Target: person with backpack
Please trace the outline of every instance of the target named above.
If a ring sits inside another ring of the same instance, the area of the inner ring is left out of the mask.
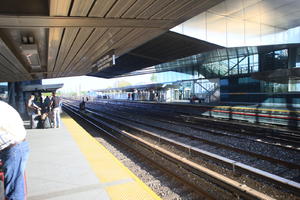
[[[59,128],[60,126],[60,117],[61,105],[61,101],[60,97],[56,96],[56,92],[52,92],[52,97],[50,105],[50,107],[52,110],[53,114],[53,118],[54,128]]]
[[[30,95],[30,96],[26,104],[27,110],[28,115],[30,119],[30,126],[33,130],[33,128],[37,128],[38,120],[37,122],[36,117],[40,116],[41,114],[41,110],[42,110],[35,102],[35,97],[34,95]]]

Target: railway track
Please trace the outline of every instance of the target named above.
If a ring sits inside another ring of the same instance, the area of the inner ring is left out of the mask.
[[[163,173],[163,175],[167,174],[184,185],[177,186],[180,188],[174,188],[181,191],[183,186],[188,187],[193,192],[198,195],[191,198],[182,198],[185,199],[217,199],[218,197],[214,196],[203,190],[202,186],[192,183],[182,176],[178,174],[185,173],[180,170],[175,170],[171,168],[171,170],[164,166],[168,166],[170,169],[170,163],[165,159],[160,155],[156,153],[160,153],[150,146],[147,146],[146,142],[137,138],[132,137],[116,127],[114,127],[107,123],[86,115],[79,114],[78,110],[71,108],[68,106],[64,106],[64,110],[73,117],[78,118],[82,122],[86,123],[90,126],[92,126],[97,129],[103,134],[104,132],[105,136],[104,137],[108,136],[110,140],[113,140],[119,146],[125,147],[127,151],[131,151],[140,158],[145,160]],[[173,190],[174,184],[171,185]],[[166,199],[174,199],[172,198],[163,198]],[[176,165],[172,164],[177,168],[177,163]],[[165,164],[166,160],[168,164]],[[179,185],[176,182],[175,185]],[[226,197],[232,196],[232,194]],[[180,198],[174,198],[177,199],[182,199]],[[192,194],[188,194],[189,196]],[[187,192],[190,193],[190,191]]]
[[[144,107],[139,107],[137,106],[133,107],[125,105],[119,105],[109,104],[109,108],[113,107],[117,109],[124,108],[128,111],[125,112],[134,112],[138,114],[144,113],[145,115],[154,117],[157,121],[159,116],[161,121],[164,121],[170,123],[174,123],[183,125],[197,129],[205,131],[209,131],[213,134],[221,134],[230,135],[233,137],[241,137],[242,134],[244,139],[248,139],[254,142],[259,142],[276,146],[281,146],[288,149],[300,149],[300,135],[297,131],[285,130],[281,128],[275,127],[265,127],[254,124],[235,122],[233,121],[226,121],[217,119],[198,116],[184,115],[180,113],[167,113],[161,110],[157,110],[151,106],[151,109]],[[255,136],[255,138],[250,139],[249,136]],[[97,105],[102,105],[104,104],[96,102]],[[211,131],[213,127],[214,131]],[[137,110],[133,108],[138,108]]]
[[[195,168],[191,167],[195,164],[197,167],[202,166],[195,160],[190,158],[197,157],[201,157],[214,162],[230,168],[233,178],[237,173],[250,174],[273,183],[291,191],[297,195],[297,190],[299,193],[299,184],[279,177],[248,166],[238,162],[219,156],[213,154],[194,147],[189,146],[182,142],[179,142],[155,133],[138,128],[134,125],[131,125],[126,122],[121,122],[120,118],[116,119],[108,118],[107,113],[102,115],[93,111],[87,111],[89,112],[84,114],[91,117],[95,120],[99,120],[103,121],[108,125],[113,125],[122,129],[121,133],[125,133],[132,138],[146,142],[147,146],[158,147],[160,151],[154,150],[161,153],[167,151],[172,154],[176,157],[175,155],[180,155],[180,157],[175,161],[182,164],[182,160],[191,162],[189,166],[184,166],[189,170],[193,171],[193,173],[198,175],[200,174],[203,176],[204,171],[195,173]],[[214,180],[214,184],[218,184],[220,185],[224,184]],[[231,188],[230,191],[237,190]],[[164,146],[169,146],[165,149]],[[174,151],[170,151],[171,148]],[[170,159],[174,161],[174,158]],[[239,193],[235,191],[234,193]],[[150,151],[154,151],[153,149]],[[230,179],[234,181],[236,180]],[[242,194],[238,194],[239,196]]]
[[[79,114],[78,110],[64,106],[64,111],[66,112],[81,124],[84,128],[88,129],[89,133],[98,141],[111,151],[119,160],[129,167],[129,169],[139,177],[157,193],[166,200],[185,199],[190,200],[213,199],[210,195],[205,192],[203,192],[187,182],[175,173],[167,169],[163,166],[155,163],[150,159],[158,159],[154,157],[150,158],[143,155],[140,150],[140,147],[136,148],[132,146],[137,146],[136,142],[129,140],[123,135],[121,131],[110,126],[104,128],[105,123],[83,115]],[[137,166],[131,162],[138,162]],[[145,154],[150,155],[150,151]],[[150,178],[153,176],[157,177],[159,178]],[[132,141],[135,144],[130,145]]]
[[[292,169],[300,169],[300,165],[295,163],[288,162],[259,154],[234,147],[222,144],[222,143],[215,142],[205,139],[201,138],[200,136],[196,136],[191,134],[188,134],[182,131],[178,131],[174,130],[171,128],[165,128],[159,125],[154,125],[147,123],[144,122],[140,120],[135,120],[127,117],[114,114],[108,112],[104,112],[103,109],[101,112],[105,115],[100,115],[103,117],[112,116],[110,117],[117,118],[118,121],[122,120],[126,120],[125,125],[128,122],[132,122],[137,124],[146,126],[154,128],[159,130],[168,132],[180,137],[182,137],[183,136],[195,141],[200,141],[205,143],[211,145],[236,152],[243,154],[252,156],[258,159],[261,159],[269,161],[274,163],[283,165]],[[209,130],[205,129],[205,131],[216,132]],[[226,136],[233,137],[230,135],[224,135]]]
[[[177,114],[190,115],[192,114],[196,116],[207,117],[213,117],[216,119],[223,119],[232,121],[236,121],[251,122],[257,124],[255,125],[266,124],[272,126],[278,127],[282,126],[287,127],[292,130],[296,130],[299,132],[300,117],[299,117],[300,111],[288,110],[273,109],[261,108],[241,107],[235,106],[218,106],[206,105],[184,104],[173,104],[154,102],[129,101],[123,100],[101,100],[97,102],[99,102],[108,104],[129,105],[132,107],[146,107],[156,109],[156,108],[161,109],[176,110]]]

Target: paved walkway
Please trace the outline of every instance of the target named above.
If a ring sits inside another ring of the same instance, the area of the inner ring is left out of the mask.
[[[28,200],[44,200],[48,199],[55,200],[116,200],[161,199],[136,177],[125,167],[108,151],[93,138],[71,118],[65,115],[63,118],[63,124],[61,128],[55,129],[40,129],[28,130],[27,139],[30,145],[30,155],[26,171],[27,176],[28,196]]]

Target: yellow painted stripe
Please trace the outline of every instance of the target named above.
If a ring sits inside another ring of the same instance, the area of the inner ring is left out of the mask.
[[[116,181],[120,181],[126,179],[133,179],[135,182],[122,183],[122,184],[110,186],[106,188],[109,195],[112,199],[121,200],[119,199],[130,200],[147,200],[160,200],[161,198],[155,193],[126,167],[114,156],[102,145],[96,140],[78,124],[72,118],[65,114],[62,115],[62,120],[71,135],[78,145],[80,150],[84,155],[93,171],[102,183],[106,183]],[[123,198],[124,195],[127,198]]]
[[[112,199],[123,200],[149,200],[154,199],[150,197],[152,196],[147,195],[147,191],[142,189],[138,190],[139,184],[136,182],[132,182],[125,185],[121,184],[113,186],[108,187],[107,190],[107,191],[109,195]],[[135,191],[135,193],[129,192],[127,191]]]
[[[300,113],[300,111],[285,110],[279,109],[274,109],[260,108],[256,108],[244,107],[240,107],[224,106],[217,106],[213,108],[233,109],[242,110],[253,110],[262,111],[281,112],[286,112],[290,113],[291,112]]]

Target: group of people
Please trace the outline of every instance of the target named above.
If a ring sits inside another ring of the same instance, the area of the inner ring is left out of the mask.
[[[134,92],[132,93],[128,93],[128,99],[129,101],[131,97],[132,100],[135,100],[135,93]]]
[[[36,96],[32,94],[29,98],[27,102],[27,108],[28,114],[30,118],[30,122],[31,128],[37,128],[39,123],[39,128],[48,128],[52,127],[55,128],[59,128],[60,126],[60,120],[61,102],[60,97],[56,96],[56,92],[52,92],[52,95],[51,99],[48,95],[44,100],[41,95]]]

